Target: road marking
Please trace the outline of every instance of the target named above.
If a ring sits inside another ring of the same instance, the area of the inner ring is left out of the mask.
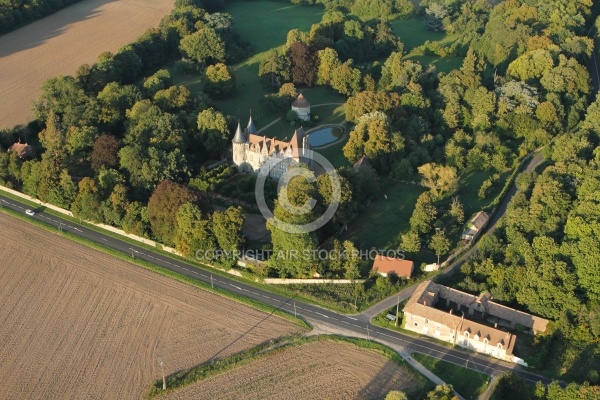
[[[347,317],[347,318],[357,321],[357,318],[352,317],[348,316]]]
[[[317,314],[329,319],[330,317],[324,314],[317,312],[314,313]]]
[[[231,284],[229,285],[239,290],[242,290],[241,287]]]
[[[107,241],[107,239],[106,238],[102,238],[102,240]]]

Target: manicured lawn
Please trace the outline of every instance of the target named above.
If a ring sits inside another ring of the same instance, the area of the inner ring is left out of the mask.
[[[325,157],[335,168],[339,168],[345,166],[349,166],[351,165],[344,155],[342,149],[348,139],[347,137],[343,141],[329,147],[322,149],[315,149],[314,151]]]
[[[491,378],[486,374],[478,372],[419,353],[413,353],[412,357],[425,367],[447,383],[452,385],[455,390],[461,395],[468,400],[475,400],[486,388]]]
[[[319,22],[324,12],[323,6],[310,6],[294,5],[273,1],[247,1],[245,2],[229,2],[225,12],[232,14],[235,27],[241,36],[252,44],[255,55],[275,47],[285,44],[288,31],[294,28],[304,31],[309,31],[312,24]]]
[[[397,249],[399,245],[399,234],[409,230],[409,220],[415,206],[418,196],[425,190],[421,186],[402,183],[394,183],[393,186],[384,186],[381,192],[377,194],[377,200],[371,202],[362,213],[349,227],[348,231],[342,234],[341,240],[352,240],[359,248],[366,249],[372,248],[381,249]],[[387,201],[383,196],[387,194]]]

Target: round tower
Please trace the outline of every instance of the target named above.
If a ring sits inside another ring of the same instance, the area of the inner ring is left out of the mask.
[[[299,119],[306,121],[310,121],[310,104],[306,98],[305,98],[301,92],[296,99],[292,102],[291,109],[297,113]]]
[[[238,168],[240,172],[246,171],[246,150],[247,140],[242,130],[240,123],[238,121],[238,125],[236,131],[232,140],[232,144],[233,162]]]

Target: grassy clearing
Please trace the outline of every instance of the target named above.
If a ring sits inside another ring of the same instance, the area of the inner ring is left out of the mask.
[[[485,171],[474,171],[461,176],[459,183],[460,188],[458,194],[463,204],[465,215],[467,219],[473,214],[483,209],[489,210],[495,206],[499,202],[498,196],[503,189],[508,179],[511,174],[512,170],[508,170],[500,175],[500,179],[495,184],[489,195],[482,199],[478,198],[478,192],[483,182],[494,173],[490,170]]]
[[[453,70],[461,67],[463,61],[462,57],[451,56],[441,57],[433,55],[423,55],[409,54],[404,57],[405,60],[410,60],[415,61],[420,63],[424,66],[430,65],[434,65],[437,71],[447,73]]]
[[[379,194],[379,199],[371,202],[367,207],[365,212],[359,216],[342,236],[342,240],[353,240],[360,248],[395,249],[399,246],[399,234],[409,230],[409,221],[419,195],[424,191],[423,187],[404,183],[394,183]],[[383,198],[385,193],[387,196],[387,200]]]
[[[316,149],[313,151],[317,152],[326,158],[335,168],[339,168],[345,166],[351,166],[350,162],[346,159],[344,155],[342,150],[344,146],[348,140],[348,135],[346,138],[340,142],[336,144],[326,148],[320,149]]]
[[[253,348],[222,359],[201,364],[182,372],[166,377],[167,392],[176,390],[191,384],[228,371],[249,363],[265,356],[274,354],[303,344],[320,341],[324,341],[336,343],[347,343],[362,349],[367,349],[373,351],[401,367],[406,368],[406,372],[412,374],[417,388],[408,393],[413,398],[421,398],[425,393],[434,388],[432,384],[402,359],[396,351],[379,343],[363,339],[345,337],[337,335],[317,335],[319,336],[304,337],[292,336],[270,341]],[[151,398],[166,392],[162,391],[162,380],[156,380],[146,396]]]
[[[197,287],[204,290],[252,307],[260,311],[275,315],[290,321],[308,330],[313,329],[307,322],[284,311],[254,300],[217,287],[211,288],[211,285],[159,266],[139,259],[132,259],[130,255],[107,247],[69,232],[61,231],[54,227],[44,222],[26,216],[18,212],[2,207],[0,211],[22,220],[28,223],[31,223],[47,231],[53,232],[66,238],[88,247],[105,253],[127,262],[144,268],[162,275]]]
[[[439,377],[447,383],[452,385],[456,391],[468,400],[475,400],[485,389],[489,383],[490,379],[489,375],[458,366],[420,353],[413,353],[412,356],[421,364]]]
[[[394,33],[398,36],[400,40],[404,43],[405,51],[409,51],[425,43],[425,41],[437,41],[445,38],[445,34],[442,32],[435,32],[427,30],[422,20],[418,18],[413,18],[409,19],[403,19],[392,21],[390,24]]]

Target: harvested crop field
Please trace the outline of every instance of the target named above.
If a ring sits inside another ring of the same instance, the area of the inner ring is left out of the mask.
[[[59,75],[73,75],[80,65],[86,63],[92,64],[102,52],[109,51],[115,52],[124,45],[134,40],[149,28],[157,26],[163,16],[169,13],[175,0],[85,0],[15,31],[0,36],[0,129],[29,122],[33,118],[32,103],[39,96],[41,84],[49,78]]]
[[[252,347],[269,339],[297,332],[302,329],[292,323],[180,282],[175,281],[78,244],[4,214],[0,213],[0,275],[2,279],[0,286],[0,373],[3,399],[142,399],[150,385],[162,375],[157,360],[163,359],[166,375],[215,358],[220,358]]]
[[[233,370],[196,383],[159,397],[161,399],[177,400],[196,399],[303,399],[382,399],[392,390],[402,390],[408,392],[420,389],[423,380],[405,367],[401,367],[374,351],[357,347],[345,342],[319,340],[276,351]]]

